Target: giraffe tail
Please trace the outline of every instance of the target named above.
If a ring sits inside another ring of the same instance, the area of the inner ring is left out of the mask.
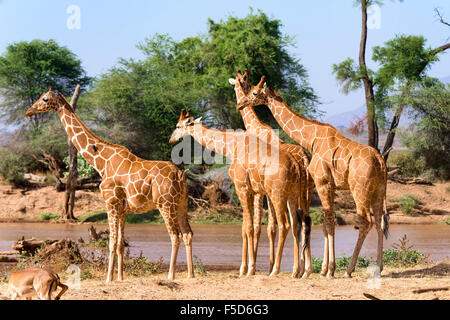
[[[303,243],[302,250],[302,255],[304,256],[305,251],[308,246],[310,239],[311,229],[311,225],[312,221],[309,215],[305,215],[303,219],[303,214],[304,216],[303,210],[301,210],[297,209],[298,226],[297,231],[298,236],[300,236],[303,223],[305,223],[305,242]]]
[[[389,235],[389,222],[390,216],[388,212],[387,211],[386,198],[385,196],[383,203],[383,216],[381,226],[382,229],[385,237],[387,239]]]

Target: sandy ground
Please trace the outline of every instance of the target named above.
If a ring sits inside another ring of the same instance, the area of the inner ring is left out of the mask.
[[[121,282],[116,281],[110,284],[105,284],[104,280],[82,280],[80,289],[71,289],[61,298],[67,300],[114,299],[158,299],[162,300],[207,299],[243,300],[252,299],[270,300],[274,299],[303,300],[330,300],[366,300],[364,292],[383,300],[395,300],[399,299],[414,300],[420,299],[427,300],[437,299],[442,300],[450,300],[450,290],[421,293],[413,293],[417,289],[450,287],[450,260],[428,265],[424,265],[409,269],[394,269],[388,268],[383,271],[381,279],[373,280],[366,271],[356,272],[351,279],[343,278],[343,273],[338,273],[335,279],[330,280],[313,273],[309,279],[292,279],[287,272],[271,278],[267,274],[259,273],[252,277],[238,277],[238,270],[228,271],[210,271],[205,275],[198,275],[193,279],[187,279],[185,272],[176,273],[176,281],[167,281],[165,273],[143,278],[131,278],[127,277]],[[1,283],[0,288],[0,299],[5,299],[7,283]]]
[[[406,223],[423,224],[438,223],[450,216],[450,182],[444,183],[437,183],[431,186],[414,184],[406,185],[388,181],[387,200],[388,209],[391,214],[391,223]],[[28,221],[39,220],[40,213],[62,213],[64,201],[64,192],[58,192],[51,186],[26,191],[19,189],[15,189],[10,186],[0,184],[0,222]],[[77,191],[76,198],[75,216],[80,216],[90,211],[105,210],[104,202],[98,192],[84,191]],[[349,191],[338,191],[335,200],[335,210],[341,213],[348,224],[353,224],[354,213],[356,212],[354,202]],[[420,203],[413,210],[414,216],[402,214],[396,200],[407,194],[414,195]],[[312,205],[320,206],[320,200],[314,196]]]

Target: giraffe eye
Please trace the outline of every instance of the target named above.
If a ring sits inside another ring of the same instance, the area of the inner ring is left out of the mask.
[[[253,96],[257,96],[257,92],[255,90],[253,93],[252,91]]]
[[[46,103],[48,102],[48,98],[46,97],[42,99],[44,100],[43,101]]]

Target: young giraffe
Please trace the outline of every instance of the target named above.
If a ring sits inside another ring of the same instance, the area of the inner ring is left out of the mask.
[[[311,220],[309,216],[309,210],[312,194],[314,187],[314,182],[307,169],[309,165],[309,159],[303,148],[298,145],[284,143],[278,136],[271,127],[260,120],[255,112],[253,107],[249,107],[240,110],[246,130],[250,133],[256,136],[261,140],[268,143],[279,145],[279,148],[285,149],[292,154],[299,164],[302,176],[302,182],[306,182],[305,185],[301,185],[301,198],[300,202],[304,213],[302,216],[303,220],[302,225],[302,242],[305,249],[310,251],[310,246],[304,246],[310,243],[309,239],[304,238],[309,233],[306,229],[311,227]],[[235,79],[230,78],[229,83],[234,86],[238,106],[240,101],[245,98],[251,88],[250,77],[247,69],[243,75],[239,69]],[[271,253],[271,264],[272,266],[273,256],[272,248],[275,236],[275,228],[271,226],[273,223],[272,213],[273,209],[272,205],[269,201],[269,215],[268,232],[270,241]],[[262,213],[262,203],[263,197],[255,197],[255,220],[259,220]],[[304,268],[305,263],[303,254],[302,253],[301,266],[301,275],[305,271],[303,277],[308,277],[312,272],[311,261],[308,261],[306,270]],[[260,230],[255,222],[255,229],[256,237],[258,240]],[[310,253],[305,256],[311,257]]]
[[[312,154],[311,164],[308,169],[314,180],[324,211],[324,220],[323,229],[325,242],[324,247],[324,257],[321,274],[330,278],[334,276],[335,266],[334,236],[335,226],[335,220],[333,208],[335,189],[350,190],[355,201],[357,209],[359,236],[349,265],[345,276],[350,277],[355,268],[358,256],[364,240],[372,225],[370,207],[372,209],[378,234],[377,259],[377,266],[382,270],[383,233],[387,238],[388,230],[388,216],[386,208],[386,195],[387,173],[386,166],[382,158],[374,148],[353,141],[345,137],[335,128],[331,125],[308,119],[292,111],[277,93],[266,85],[264,76],[262,77],[258,85],[253,87],[240,103],[238,110],[264,104],[268,106],[277,122],[288,135],[305,148]]]
[[[188,277],[193,277],[192,248],[192,240],[193,234],[187,219],[187,188],[185,172],[179,170],[171,161],[150,161],[144,160],[134,155],[125,147],[109,143],[99,138],[90,131],[77,115],[63,95],[50,89],[47,93],[42,94],[38,101],[33,104],[26,113],[26,117],[39,113],[54,110],[58,112],[61,122],[73,144],[84,158],[98,171],[102,178],[100,186],[101,195],[106,202],[110,232],[109,249],[109,262],[106,283],[112,281],[115,264],[115,257],[116,251],[118,258],[118,280],[123,280],[124,227],[126,214],[131,212],[140,213],[146,212],[158,208],[163,217],[171,239],[172,249],[168,277],[171,281],[174,277],[176,260],[181,236],[186,247],[188,271]]]
[[[253,242],[254,232],[253,218],[254,198],[256,194],[267,195],[274,207],[279,231],[279,238],[274,266],[270,275],[275,275],[279,273],[283,246],[291,224],[294,241],[294,263],[292,276],[297,277],[300,272],[299,261],[299,241],[298,228],[301,221],[298,216],[300,213],[299,204],[301,177],[299,165],[290,153],[279,149],[260,140],[244,131],[229,131],[212,129],[202,125],[199,119],[195,120],[187,113],[182,110],[175,130],[170,139],[170,143],[175,143],[189,134],[203,146],[232,160],[229,172],[231,178],[235,185],[237,194],[243,209],[242,238],[243,236],[242,262],[239,275],[255,275],[255,257],[256,249]],[[249,255],[250,264],[248,263],[247,254]]]

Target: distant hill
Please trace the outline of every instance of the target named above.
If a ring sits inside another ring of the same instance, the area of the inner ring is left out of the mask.
[[[366,105],[364,104],[359,107],[349,111],[328,116],[323,121],[331,124],[340,130],[344,128],[349,128],[351,122],[361,118],[366,114]],[[413,123],[413,119],[407,117],[407,116],[403,115],[400,120],[399,127],[407,126],[412,123]],[[439,80],[445,83],[450,83],[450,76],[442,78],[439,78]]]

